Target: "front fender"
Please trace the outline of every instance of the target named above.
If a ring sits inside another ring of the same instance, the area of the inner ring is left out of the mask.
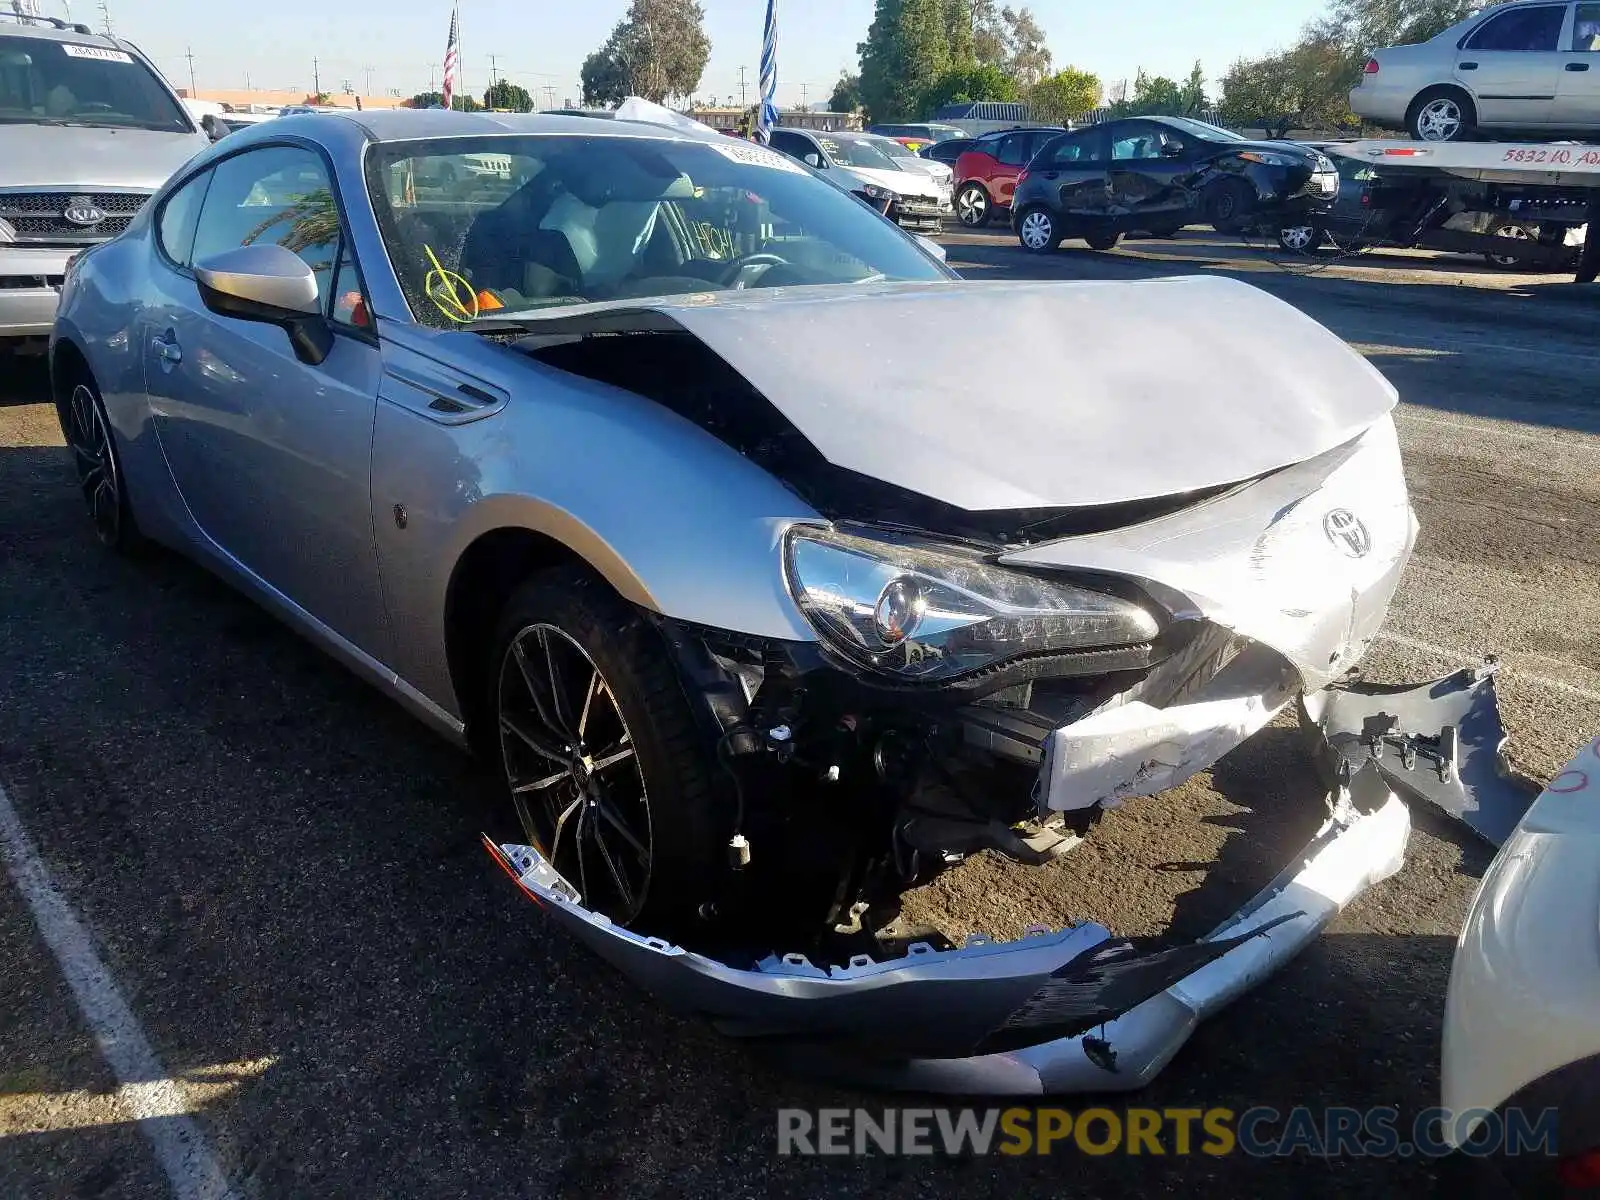
[[[372,475],[374,530],[392,620],[402,635],[395,666],[403,678],[449,709],[453,695],[445,652],[445,607],[454,567],[481,536],[502,529],[523,529],[551,538],[588,563],[629,601],[672,618],[784,641],[816,640],[784,585],[780,541],[791,523],[821,520],[817,512],[769,474],[690,422],[639,396],[493,351],[461,365],[509,397],[498,411],[479,420],[453,424],[433,420],[404,402],[387,379],[375,415]],[[412,358],[406,368],[415,375],[420,359]]]

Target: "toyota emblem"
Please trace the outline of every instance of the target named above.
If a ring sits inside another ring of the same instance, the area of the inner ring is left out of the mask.
[[[1357,559],[1365,557],[1371,549],[1371,539],[1368,529],[1356,515],[1347,509],[1340,508],[1328,511],[1323,520],[1323,528],[1330,542],[1346,556]]]
[[[71,198],[63,213],[64,219],[73,224],[84,227],[96,226],[105,219],[105,213],[93,203],[89,197],[78,196]]]

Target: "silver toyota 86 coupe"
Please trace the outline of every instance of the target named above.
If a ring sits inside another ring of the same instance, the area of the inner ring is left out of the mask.
[[[962,281],[937,250],[790,158],[627,102],[616,120],[408,111],[285,117],[237,132],[183,166],[118,237],[71,262],[50,347],[53,394],[96,535],[119,552],[154,540],[198,560],[504,776],[506,826],[486,848],[546,914],[655,995],[738,1034],[873,1078],[990,1092],[1138,1086],[1169,1057],[1190,1027],[1320,930],[1349,897],[1396,869],[1409,825],[1391,792],[1336,779],[1321,840],[1232,921],[1196,944],[1144,944],[1089,923],[958,943],[902,919],[904,893],[980,852],[1060,871],[1107,811],[1203,771],[1293,703],[1336,695],[1379,631],[1416,536],[1385,379],[1323,326],[1255,288],[1213,277],[1111,283]],[[994,386],[966,384],[975,352],[1000,363]]]

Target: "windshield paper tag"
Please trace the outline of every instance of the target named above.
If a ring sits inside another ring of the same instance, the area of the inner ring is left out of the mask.
[[[726,145],[718,143],[711,143],[712,147],[730,160],[744,164],[788,171],[798,174],[805,174],[804,170],[781,153],[757,146],[744,144]]]
[[[133,64],[133,57],[126,52],[98,47],[67,43],[62,43],[61,48],[68,57],[126,64]]]

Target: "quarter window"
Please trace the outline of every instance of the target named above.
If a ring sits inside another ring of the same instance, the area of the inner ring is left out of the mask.
[[[1579,3],[1576,9],[1574,29],[1570,50],[1574,52],[1600,52],[1600,3]]]
[[[1546,5],[1515,8],[1491,19],[1470,36],[1467,49],[1479,51],[1556,52],[1567,7]]]
[[[217,165],[202,208],[194,241],[192,261],[200,264],[208,257],[246,245],[277,244],[297,254],[313,270],[325,309],[331,296],[334,271],[340,255],[340,222],[327,171],[318,155],[298,147],[276,146],[242,153]]]
[[[161,249],[174,264],[186,268],[192,264],[191,256],[199,214],[212,174],[207,170],[185,184],[165,199],[158,221],[157,234]]]

